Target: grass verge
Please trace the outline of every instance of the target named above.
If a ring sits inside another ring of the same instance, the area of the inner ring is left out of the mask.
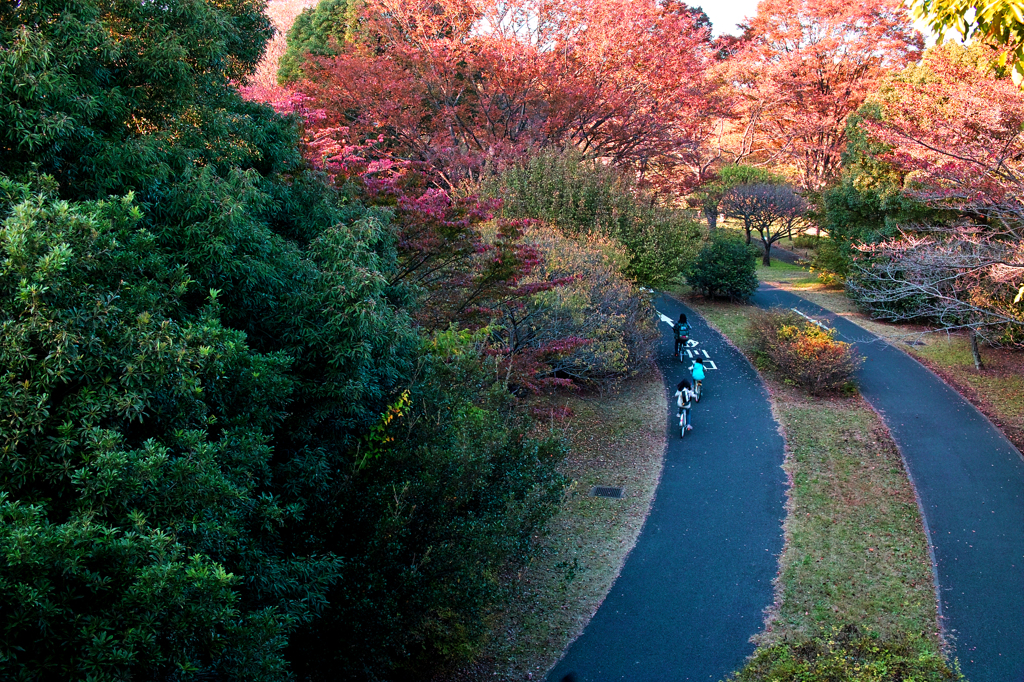
[[[940,647],[933,577],[922,522],[913,490],[896,447],[880,419],[860,397],[812,398],[765,372],[774,409],[785,432],[787,447],[785,468],[791,480],[785,526],[785,544],[776,585],[776,602],[757,644],[763,648],[782,642],[799,642],[831,632],[837,626],[852,624],[885,640],[906,631],[920,636],[919,643],[927,653],[938,654]],[[690,301],[692,306],[749,356],[748,306]]]
[[[660,476],[665,442],[665,394],[661,375],[654,367],[647,375],[625,382],[613,393],[578,395],[560,398],[551,405],[570,408],[575,415],[561,426],[570,444],[570,452],[561,469],[572,481],[562,508],[549,523],[546,535],[537,538],[539,553],[517,577],[518,591],[507,611],[496,615],[491,639],[475,664],[443,679],[498,681],[540,679],[588,623],[612,586],[647,517]],[[599,485],[625,488],[623,499],[588,497],[592,487]]]

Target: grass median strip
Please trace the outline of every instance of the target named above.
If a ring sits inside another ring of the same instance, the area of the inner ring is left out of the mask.
[[[923,526],[913,490],[896,447],[880,419],[860,397],[813,398],[783,382],[783,378],[765,372],[776,415],[785,430],[787,453],[785,468],[792,481],[785,530],[786,542],[776,589],[777,600],[764,633],[759,636],[759,646],[802,641],[831,632],[833,627],[853,624],[885,640],[903,633],[920,635],[919,646],[927,653],[938,653],[940,647],[933,577]],[[754,308],[742,305],[687,301],[749,356],[751,351],[747,317]]]

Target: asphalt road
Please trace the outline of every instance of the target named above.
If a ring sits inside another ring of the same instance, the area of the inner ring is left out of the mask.
[[[796,308],[836,329],[842,340],[855,342],[867,359],[857,374],[861,393],[882,416],[903,456],[918,495],[934,555],[942,625],[969,682],[1021,682],[1024,678],[1024,458],[988,419],[940,379],[908,355],[861,328],[790,293],[764,286],[755,294],[754,303],[763,307]]]
[[[656,300],[658,310],[674,320],[684,311],[693,327],[690,337],[700,342],[696,351],[706,351],[715,369],[708,369],[704,397],[694,408],[691,433],[680,440],[673,395],[677,381],[689,372],[672,355],[672,329],[662,322],[662,357],[658,360],[665,377],[667,446],[663,474],[647,521],[614,586],[590,623],[546,678],[554,682],[573,671],[580,682],[671,682],[691,680],[719,681],[740,667],[754,648],[748,639],[762,629],[765,608],[771,604],[782,538],[786,481],[782,468],[784,444],[772,415],[766,390],[749,362],[691,311],[674,300],[662,296]]]

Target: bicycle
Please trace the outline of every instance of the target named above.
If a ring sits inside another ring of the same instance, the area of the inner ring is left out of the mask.
[[[679,416],[680,420],[680,439],[684,438],[687,430],[688,430],[688,413],[691,408],[687,408],[683,407],[685,408],[680,408]]]
[[[683,378],[676,387],[676,402],[678,409],[678,416],[680,420],[680,438],[685,437],[686,431],[692,429],[690,422],[690,417],[691,401],[693,394],[689,381]]]
[[[688,335],[685,331],[677,337],[675,342],[676,346],[676,353],[680,363],[687,362],[684,353],[688,346],[689,339]]]
[[[697,355],[694,359],[693,365],[691,365],[690,369],[693,379],[694,386],[693,390],[696,402],[700,401],[702,394],[702,383],[705,376],[704,360]]]

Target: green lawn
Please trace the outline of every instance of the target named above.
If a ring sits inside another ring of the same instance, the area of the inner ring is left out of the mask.
[[[798,287],[822,285],[817,276],[800,266],[787,263],[774,258],[770,267],[765,266],[758,260],[757,275],[759,281],[771,283],[783,283]]]

